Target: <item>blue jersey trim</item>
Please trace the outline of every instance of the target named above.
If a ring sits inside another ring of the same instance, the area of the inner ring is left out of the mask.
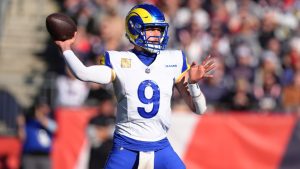
[[[123,148],[135,151],[155,151],[160,150],[166,147],[170,146],[170,144],[167,138],[154,142],[142,141],[137,140],[115,133],[114,136],[114,143],[116,146],[123,147]]]
[[[106,51],[104,55],[105,61],[105,65],[111,68],[113,68],[110,61],[109,53],[107,52]]]
[[[130,50],[139,58],[141,62],[148,66],[153,63],[156,58],[157,54],[153,54],[145,51],[138,51],[135,49]]]
[[[182,51],[183,64],[181,72],[182,73],[188,69],[187,60],[184,52]]]

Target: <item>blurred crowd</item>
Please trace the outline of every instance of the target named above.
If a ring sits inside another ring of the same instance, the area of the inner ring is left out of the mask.
[[[184,51],[190,61],[200,62],[208,55],[212,55],[216,60],[218,67],[214,74],[214,78],[206,79],[200,83],[202,91],[206,96],[210,111],[220,111],[227,110],[265,112],[300,112],[300,29],[299,25],[300,17],[300,0],[211,0],[148,0],[144,1],[136,0],[63,0],[59,2],[63,11],[74,19],[78,25],[78,37],[73,49],[86,65],[98,64],[97,57],[107,50],[129,50],[132,46],[124,35],[125,16],[132,6],[138,3],[151,3],[156,5],[163,11],[170,26],[169,33],[170,38],[168,46],[169,49],[180,49]],[[186,107],[182,106],[179,95],[175,93],[173,100],[173,108],[179,111],[186,111]]]

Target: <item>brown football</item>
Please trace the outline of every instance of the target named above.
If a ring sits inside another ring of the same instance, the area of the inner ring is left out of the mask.
[[[60,13],[55,13],[48,15],[46,19],[46,27],[53,40],[66,41],[64,40],[70,39],[75,35],[73,34],[77,31],[77,27],[74,21],[68,16],[64,14]]]

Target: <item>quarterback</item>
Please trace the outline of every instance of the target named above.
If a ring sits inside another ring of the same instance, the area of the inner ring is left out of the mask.
[[[113,83],[114,89],[118,104],[117,107],[117,114],[116,127],[114,135],[114,145],[106,164],[106,169],[130,169],[134,168],[157,169],[182,169],[186,167],[171,146],[167,138],[167,132],[170,126],[171,106],[171,100],[173,88],[176,87],[192,111],[198,114],[203,114],[206,109],[206,103],[205,98],[200,89],[197,82],[203,78],[212,77],[209,73],[215,67],[213,59],[208,57],[200,64],[196,64],[188,65],[186,57],[182,51],[178,50],[165,50],[168,40],[168,25],[162,12],[155,6],[148,4],[141,4],[132,8],[127,15],[125,23],[126,25],[126,35],[129,40],[134,46],[133,50],[125,51],[108,51],[104,53],[101,59],[101,65],[96,65],[87,67],[81,63],[72,51],[71,47],[76,37],[76,32],[73,38],[65,41],[55,41],[63,53],[66,62],[77,78],[83,81],[94,82],[104,84]]]

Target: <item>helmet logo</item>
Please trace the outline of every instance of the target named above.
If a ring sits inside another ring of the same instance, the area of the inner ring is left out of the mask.
[[[135,26],[136,28],[141,29],[142,26],[140,24],[136,23]]]

